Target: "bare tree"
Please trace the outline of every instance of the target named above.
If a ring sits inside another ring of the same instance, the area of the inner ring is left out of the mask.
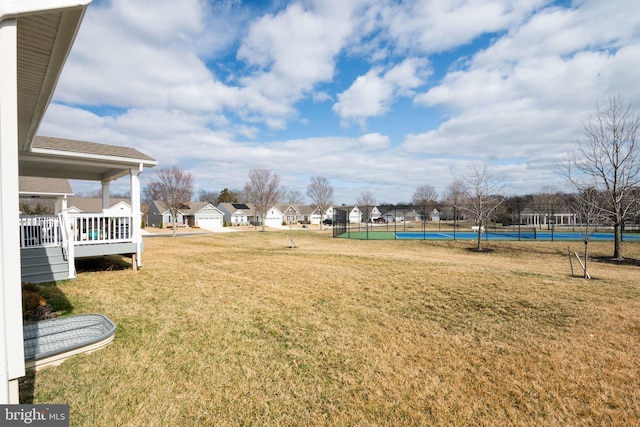
[[[532,197],[531,206],[533,213],[547,218],[546,223],[548,229],[550,228],[553,218],[552,217],[556,207],[560,200],[559,192],[555,187],[549,186],[543,186],[537,194]],[[543,224],[539,223],[539,227],[541,228]]]
[[[371,220],[369,219],[371,209],[376,206],[376,200],[372,192],[368,191],[363,191],[358,197],[356,202],[361,211],[364,207],[364,222],[367,223]]]
[[[320,225],[321,230],[323,227],[323,217],[330,205],[334,203],[333,198],[334,189],[326,178],[322,176],[313,176],[307,187],[307,195],[318,210],[321,218]]]
[[[432,185],[424,185],[417,187],[412,197],[412,201],[413,205],[419,209],[422,214],[423,221],[427,221],[429,211],[437,205],[438,194],[435,189]]]
[[[288,204],[300,204],[304,203],[304,196],[299,190],[282,187],[281,192],[280,202]]]
[[[249,182],[245,184],[244,191],[246,197],[249,202],[255,204],[257,213],[260,218],[263,232],[265,229],[265,220],[268,210],[276,204],[280,195],[280,177],[268,169],[263,169],[257,168],[249,171]]]
[[[25,215],[53,215],[55,212],[54,199],[39,199],[21,198],[19,206],[20,212]]]
[[[141,200],[140,209],[143,220],[144,227],[148,225],[148,219],[149,221],[148,215],[151,208],[151,204],[153,203],[153,196],[151,193],[149,185],[146,185],[141,192]]]
[[[176,236],[176,230],[177,214],[184,203],[190,201],[193,193],[193,180],[192,175],[181,170],[175,167],[156,170],[156,179],[150,182],[144,192],[146,197],[150,196],[151,200],[160,201],[169,211],[172,219],[173,229],[173,236]]]
[[[204,202],[209,203],[213,205],[217,205],[217,201],[218,195],[215,191],[201,190],[200,191],[198,195],[198,201],[200,202]]]
[[[635,190],[640,184],[640,148],[637,140],[640,127],[640,114],[632,109],[631,103],[625,104],[619,96],[611,96],[605,106],[598,105],[583,123],[585,137],[574,145],[564,168],[565,176],[579,193],[593,186],[606,196],[600,201],[602,211],[606,213],[613,227],[614,233],[614,247],[613,258],[618,259],[622,258],[622,231],[625,221],[631,217],[635,201],[633,195]]]
[[[490,217],[496,210],[506,199],[504,192],[504,185],[493,177],[489,172],[486,165],[474,165],[469,166],[467,175],[464,178],[470,189],[468,202],[465,208],[474,219],[477,229],[477,250],[482,251],[482,233],[483,229],[488,228],[488,222]]]
[[[464,180],[462,179],[455,178],[452,182],[448,184],[442,196],[443,202],[453,208],[454,227],[464,204],[469,199],[469,190]]]
[[[588,271],[589,249],[589,234],[602,222],[606,215],[600,207],[602,204],[603,194],[595,189],[595,187],[589,187],[574,195],[572,207],[577,216],[578,221],[583,225],[585,230],[584,241],[585,246],[584,251],[584,262],[582,266],[584,270],[584,278],[590,278]]]

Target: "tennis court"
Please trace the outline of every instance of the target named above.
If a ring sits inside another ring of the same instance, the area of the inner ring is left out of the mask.
[[[372,240],[471,240],[477,239],[477,232],[473,231],[371,231],[350,231],[339,236],[345,238]],[[585,233],[566,231],[537,231],[499,230],[490,230],[487,232],[482,232],[482,240],[496,240],[525,241],[530,240],[553,241],[584,241],[585,237]],[[589,234],[589,241],[614,241],[614,233],[598,232]],[[623,233],[622,241],[640,241],[640,234],[636,233]]]

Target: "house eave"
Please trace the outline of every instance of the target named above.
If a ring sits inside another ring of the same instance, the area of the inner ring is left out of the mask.
[[[123,157],[93,154],[89,153],[78,153],[60,150],[33,148],[30,153],[59,158],[66,158],[71,161],[75,159],[80,159],[84,161],[92,161],[98,163],[112,164],[113,163],[137,165],[141,164],[145,167],[152,167],[158,165],[158,161],[152,161],[144,159],[127,158]]]
[[[17,23],[18,40],[17,53],[18,139],[18,147],[21,152],[29,150],[52,97],[63,67],[73,44],[87,7],[92,0],[7,0],[0,5],[0,22],[15,19]]]
[[[114,180],[129,174],[132,169],[145,168],[149,168],[158,164],[157,162],[143,159],[125,158],[121,157],[83,153],[34,148],[32,152],[26,153],[19,153],[19,172],[21,176],[37,176],[55,178],[63,178],[83,180]]]

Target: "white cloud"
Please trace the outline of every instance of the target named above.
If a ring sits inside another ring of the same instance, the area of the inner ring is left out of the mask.
[[[461,156],[493,162],[513,178],[512,185],[531,190],[537,184],[550,179],[560,180],[556,173],[559,158],[574,140],[582,137],[582,121],[595,104],[612,93],[623,91],[636,98],[640,92],[633,83],[631,57],[640,51],[638,40],[631,37],[629,13],[616,8],[604,9],[599,1],[582,2],[579,9],[552,8],[541,12],[503,36],[485,50],[477,53],[464,67],[450,71],[439,84],[414,98],[415,104],[445,110],[449,117],[434,129],[408,135],[402,147],[412,153],[421,153],[436,157]],[[505,160],[521,159],[506,166]],[[619,21],[610,19],[610,15],[618,15]],[[607,31],[593,31],[600,25]],[[614,21],[621,23],[616,29]]]
[[[183,2],[112,0],[90,5],[40,134],[132,146],[158,159],[162,166],[175,164],[192,172],[201,189],[242,188],[249,168],[269,167],[282,175],[284,185],[304,191],[309,176],[326,175],[336,187],[337,202],[352,203],[362,190],[373,191],[379,201],[406,202],[417,185],[433,184],[440,192],[451,178],[451,171],[462,170],[469,161],[485,160],[511,183],[513,192],[531,192],[553,182],[557,158],[569,142],[581,136],[581,121],[596,102],[616,92],[640,105],[640,86],[636,84],[640,47],[637,0],[616,0],[615,5],[597,0],[580,0],[565,8],[545,0],[478,0],[381,2],[373,0],[289,0],[256,7],[253,2],[187,0]],[[344,125],[365,123],[368,134]],[[478,44],[483,50],[471,51]]]
[[[314,102],[318,103],[327,101],[331,101],[334,99],[329,94],[323,91],[321,91],[313,93],[312,98]]]
[[[383,24],[390,36],[396,41],[398,48],[410,51],[420,51],[428,53],[439,52],[469,43],[482,34],[497,32],[507,29],[523,20],[547,1],[543,0],[512,0],[502,1],[492,0],[446,1],[417,0],[408,2],[398,3],[386,8],[381,12]]]
[[[367,149],[382,149],[390,147],[390,140],[388,136],[377,133],[370,133],[361,136],[357,140]]]
[[[213,86],[212,74],[193,50],[187,48],[188,40],[183,39],[189,35],[193,36],[192,27],[202,27],[198,14],[198,2],[185,2],[180,8],[183,13],[178,13],[174,2],[161,2],[145,9],[143,3],[115,1],[107,5],[111,8],[89,8],[56,92],[56,100],[81,105],[108,105],[122,107],[172,107],[171,103],[181,91],[191,95],[194,87],[205,85]],[[197,105],[202,109],[216,108],[214,103],[199,99]]]
[[[384,73],[383,67],[375,67],[366,74],[358,77],[350,88],[338,95],[338,102],[334,104],[333,111],[346,123],[354,121],[362,125],[367,118],[373,116],[379,116],[388,112],[393,102],[400,96],[412,94],[412,90],[424,84],[424,76],[428,74],[426,61],[414,58],[409,58]]]
[[[322,100],[330,97],[326,94],[314,94],[313,89],[318,83],[330,81],[335,73],[336,57],[342,50],[348,37],[354,32],[353,16],[358,6],[356,2],[331,1],[333,2],[314,2],[310,8],[305,8],[301,3],[292,3],[283,11],[275,15],[266,15],[252,24],[247,35],[238,51],[238,58],[257,68],[255,72],[241,79],[241,83],[246,87],[261,94],[275,104],[290,107],[281,109],[279,113],[268,105],[261,107],[251,104],[252,109],[272,122],[279,124],[296,115],[292,105],[307,95],[320,96]]]

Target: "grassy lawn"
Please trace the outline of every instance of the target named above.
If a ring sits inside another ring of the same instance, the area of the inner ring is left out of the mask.
[[[22,388],[24,402],[70,404],[72,425],[92,426],[367,425],[640,425],[640,266],[590,263],[591,281],[570,277],[566,242],[488,242],[489,253],[472,253],[473,242],[419,241],[361,241],[330,238],[330,230],[316,231],[222,233],[194,236],[146,238],[142,270],[119,269],[117,264],[93,265],[98,271],[80,273],[77,280],[48,286],[68,314],[102,312],[117,324],[115,342],[92,354],[76,356],[61,365],[36,372]],[[610,255],[613,243],[591,243],[592,256]],[[640,260],[640,244],[625,244],[625,255]],[[298,248],[290,249],[289,234]]]

